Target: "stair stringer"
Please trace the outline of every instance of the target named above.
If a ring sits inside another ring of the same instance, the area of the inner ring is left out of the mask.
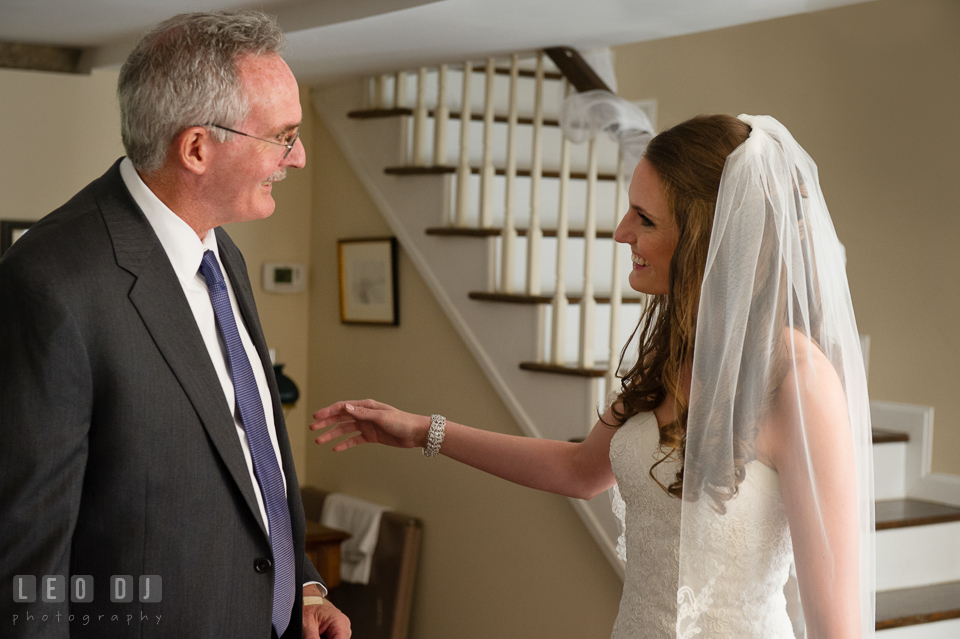
[[[488,274],[494,268],[494,240],[426,236],[427,227],[442,225],[447,216],[453,180],[451,174],[398,177],[384,174],[383,168],[402,163],[401,150],[405,145],[403,124],[392,118],[361,121],[349,119],[346,114],[364,103],[364,83],[357,80],[312,91],[312,102],[345,157],[475,359],[526,436],[564,440],[584,436],[596,419],[597,380],[578,377],[537,373],[520,370],[518,362],[535,360],[538,324],[543,321],[543,307],[479,302],[467,298],[470,291],[487,289]],[[569,500],[621,580],[624,575],[624,565],[615,552],[619,528],[606,493],[591,500]]]

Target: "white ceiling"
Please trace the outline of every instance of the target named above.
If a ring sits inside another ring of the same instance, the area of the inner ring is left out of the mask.
[[[277,16],[290,41],[286,57],[300,81],[313,85],[347,75],[384,71],[559,45],[587,48],[656,39],[863,2],[857,0],[264,0],[254,5]],[[85,47],[90,67],[119,65],[142,32],[160,21],[179,12],[252,6],[249,2],[231,0],[0,0],[0,41]]]

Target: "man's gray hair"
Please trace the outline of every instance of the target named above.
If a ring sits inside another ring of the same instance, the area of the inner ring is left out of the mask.
[[[121,70],[118,83],[122,139],[127,155],[137,169],[145,173],[155,172],[163,165],[170,145],[177,135],[190,126],[217,124],[234,128],[249,114],[249,105],[240,80],[239,61],[247,55],[281,54],[286,41],[275,20],[259,11],[241,11],[180,14],[160,24],[144,36],[128,57]],[[210,132],[221,142],[229,139],[230,133],[211,127]]]

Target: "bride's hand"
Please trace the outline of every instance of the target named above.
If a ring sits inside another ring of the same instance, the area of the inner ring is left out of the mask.
[[[331,427],[315,439],[316,444],[324,444],[345,434],[356,433],[332,447],[335,452],[340,452],[354,446],[365,443],[379,443],[390,446],[402,448],[425,447],[430,424],[430,417],[415,415],[398,410],[389,405],[370,399],[359,401],[346,401],[338,402],[318,411],[313,414],[314,421],[309,428],[315,431]]]

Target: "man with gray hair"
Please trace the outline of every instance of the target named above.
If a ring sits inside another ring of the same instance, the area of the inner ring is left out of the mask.
[[[0,260],[0,562],[5,606],[13,599],[13,622],[3,636],[84,637],[349,638],[350,621],[324,598],[327,589],[304,552],[305,522],[296,474],[272,368],[242,255],[221,227],[225,223],[266,218],[274,212],[273,184],[306,161],[298,135],[302,116],[296,80],[281,56],[285,38],[273,19],[256,12],[179,15],[161,24],[142,39],[121,69],[118,91],[126,156],[64,205],[37,223]]]

